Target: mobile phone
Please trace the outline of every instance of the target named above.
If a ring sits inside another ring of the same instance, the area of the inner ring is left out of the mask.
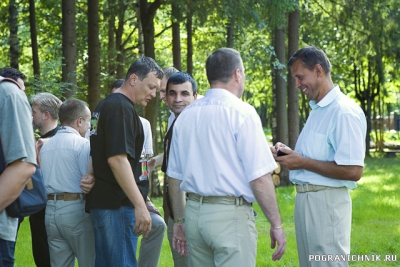
[[[289,155],[281,150],[278,150],[277,152],[277,156],[282,156]]]

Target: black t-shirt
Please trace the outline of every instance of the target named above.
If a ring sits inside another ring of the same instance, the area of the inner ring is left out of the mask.
[[[48,138],[52,137],[56,134],[60,127],[59,126],[55,126],[57,127],[55,128],[41,136],[40,138]]]
[[[145,201],[149,188],[149,184],[148,180],[140,181],[141,169],[140,158],[143,147],[144,137],[143,127],[131,100],[124,95],[119,93],[109,94],[104,100],[102,100],[98,105],[93,113],[91,122],[92,126],[90,139],[92,160],[94,173],[96,179],[94,187],[87,197],[86,204],[86,211],[92,208],[109,209],[117,209],[122,206],[129,206],[133,207],[133,205],[117,182],[107,161],[110,157],[121,154],[126,153],[132,169],[138,187]]]

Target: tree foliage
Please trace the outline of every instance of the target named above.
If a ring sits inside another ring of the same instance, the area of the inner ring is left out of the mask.
[[[94,103],[108,93],[110,84],[116,79],[123,78],[131,62],[142,54],[154,57],[161,67],[173,66],[172,22],[176,23],[180,44],[180,56],[175,54],[176,61],[180,61],[182,70],[191,72],[197,82],[200,94],[204,94],[208,88],[205,72],[205,60],[214,49],[228,45],[241,52],[246,70],[246,88],[243,98],[257,109],[265,127],[271,128],[274,120],[273,109],[276,100],[273,96],[273,70],[282,69],[282,76],[287,77],[286,61],[277,61],[272,32],[277,28],[287,31],[287,18],[291,12],[298,9],[300,17],[299,46],[314,45],[325,50],[332,63],[332,77],[342,90],[358,101],[367,116],[369,131],[373,128],[384,129],[375,118],[382,118],[399,109],[400,15],[400,2],[396,0],[339,0],[317,1],[269,0],[265,1],[247,0],[201,0],[197,1],[179,0],[130,1],[124,0],[75,1],[76,64],[75,81],[68,81],[61,75],[66,65],[62,50],[62,1],[50,0],[34,0],[35,6],[37,53],[40,65],[40,76],[34,76],[31,35],[30,4],[34,1],[9,0],[0,2],[0,66],[11,66],[16,58],[10,54],[10,42],[16,39],[10,34],[9,18],[16,20],[18,41],[18,68],[28,75],[27,90],[28,95],[43,91],[52,92],[58,96],[65,95],[67,89],[71,90],[71,86],[76,97]],[[98,61],[89,64],[89,37],[93,32],[88,33],[88,6],[98,2],[99,44]],[[154,134],[161,133],[167,112],[165,106],[155,102],[145,111],[152,120]],[[299,100],[300,128],[308,115],[308,100],[302,94]],[[89,74],[93,64],[98,65],[100,75],[89,83]],[[94,97],[89,90],[89,86],[100,87]],[[281,49],[289,56],[287,39]],[[16,8],[15,13],[10,13],[10,4]],[[179,11],[173,14],[172,3]],[[157,139],[159,143],[163,135],[158,135]],[[160,105],[162,113],[156,112]]]

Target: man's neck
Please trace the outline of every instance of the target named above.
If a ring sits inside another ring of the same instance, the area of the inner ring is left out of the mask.
[[[46,125],[43,125],[40,129],[41,135],[44,135],[50,131],[56,128],[58,124],[57,125],[57,121],[54,121]]]

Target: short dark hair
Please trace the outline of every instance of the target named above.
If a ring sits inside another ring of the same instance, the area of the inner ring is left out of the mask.
[[[156,77],[162,80],[164,74],[162,70],[158,65],[152,58],[143,56],[133,62],[128,71],[125,79],[129,79],[129,77],[133,74],[135,74],[141,82],[150,72],[154,72],[156,73]]]
[[[24,74],[18,70],[13,68],[7,67],[5,67],[0,69],[0,76],[2,76],[6,78],[10,78],[16,81],[20,78],[21,79],[24,81],[26,78],[25,74]]]
[[[220,48],[210,54],[206,62],[206,71],[208,80],[210,84],[217,81],[224,83],[226,83],[231,79],[232,75],[237,68],[243,71],[242,66],[242,60],[240,54],[237,50],[230,48]]]
[[[301,61],[303,66],[309,70],[313,70],[314,68],[317,64],[321,65],[322,69],[324,70],[325,74],[330,74],[331,68],[331,64],[328,58],[324,52],[320,49],[317,48],[313,46],[307,46],[295,52],[288,62],[288,66],[291,67],[294,63],[295,61],[299,60]]]
[[[124,79],[116,79],[118,80],[114,81],[115,82],[111,85],[110,92],[111,93],[114,88],[120,88],[123,84],[125,81]]]
[[[73,123],[74,121],[80,117],[84,118],[85,120],[90,118],[85,118],[87,111],[87,105],[84,101],[76,99],[67,99],[61,106],[59,110],[59,117],[61,125],[69,125]]]
[[[193,95],[197,94],[197,86],[195,81],[191,75],[185,72],[178,72],[173,74],[169,77],[166,87],[166,92],[168,92],[169,85],[172,84],[182,84],[189,81],[191,84],[192,85]]]

